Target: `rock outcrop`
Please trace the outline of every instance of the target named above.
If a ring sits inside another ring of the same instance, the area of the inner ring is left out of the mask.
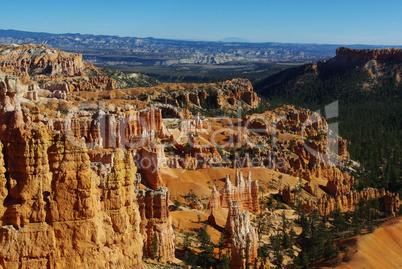
[[[362,70],[366,70],[372,78],[386,77],[395,79],[399,84],[402,73],[400,66],[400,62],[402,61],[402,49],[395,48],[373,49],[354,49],[343,47],[341,47],[336,50],[336,57],[332,58],[326,62],[318,62],[316,66],[321,72],[342,70],[343,69],[354,69],[358,68]]]
[[[251,82],[246,79],[234,79],[215,84],[210,83],[197,86],[193,84],[189,87],[179,91],[169,92],[161,92],[158,96],[158,101],[165,104],[169,104],[177,107],[192,106],[200,107],[207,106],[210,108],[224,108],[237,109],[239,103],[246,106],[253,107],[257,107],[259,104],[259,99],[257,95],[253,90]]]
[[[233,105],[237,105],[237,101],[242,101],[248,105],[252,107],[258,107],[259,101],[257,94],[253,90],[252,84],[249,80],[245,79],[233,79],[223,82],[222,88],[225,94],[225,98],[229,104]]]
[[[230,204],[229,211],[226,228],[229,232],[231,236],[231,257],[230,264],[231,268],[249,268],[249,264],[254,264],[257,256],[258,244],[258,233],[256,228],[251,225],[248,211],[240,212],[240,204],[236,201],[232,201]]]
[[[341,47],[336,50],[336,57],[345,59],[347,61],[356,61],[360,60],[367,61],[371,60],[392,61],[402,61],[402,50],[397,48],[375,49],[353,49],[345,47]]]
[[[337,184],[344,182],[349,186],[353,185],[354,179],[348,172],[343,172],[338,168],[350,160],[346,141],[329,129],[326,120],[317,113],[304,109],[296,109],[292,106],[287,106],[270,113],[248,116],[244,117],[242,122],[245,127],[247,127],[250,133],[245,132],[244,144],[251,149],[259,151],[251,159],[247,155],[243,158],[239,158],[240,161],[235,164],[241,167],[258,166],[263,166],[271,168],[295,177],[299,177],[308,181],[318,178],[333,181]],[[260,143],[257,139],[253,140],[253,135],[260,138],[268,135],[273,137],[272,145],[272,149],[266,151],[255,145]]]
[[[71,91],[92,91],[111,90],[117,88],[117,82],[104,74],[91,64],[85,64],[82,60],[82,55],[62,51],[42,45],[30,44],[21,44],[23,45],[5,46],[0,46],[0,72],[10,75],[14,75],[24,79],[26,81],[42,81],[42,87],[49,90],[66,92]]]
[[[52,267],[80,267],[88,264],[96,268],[123,266],[141,268],[142,238],[139,227],[140,222],[138,209],[134,203],[135,195],[133,186],[126,167],[116,166],[103,187],[99,188],[100,180],[91,170],[88,156],[84,147],[80,148],[70,144],[63,134],[50,135],[45,131],[36,132],[27,130],[16,139],[23,142],[22,147],[16,146],[20,143],[2,140],[8,145],[6,152],[8,180],[11,187],[5,200],[7,208],[2,217],[3,236],[0,244],[1,262],[7,268],[15,266],[38,267],[48,265]],[[132,162],[132,172],[135,167]]]
[[[163,148],[157,147],[152,147],[148,149],[146,148],[141,148],[137,153],[137,161],[138,165],[144,184],[150,188],[155,190],[159,187],[164,185],[160,174],[160,170],[163,166],[166,161],[164,155]]]
[[[215,209],[221,208],[221,194],[217,190],[215,185],[214,184],[213,189],[211,195],[209,199],[209,200],[207,208],[212,210],[211,211],[211,212]]]
[[[82,76],[76,77],[67,81],[59,81],[58,78],[50,80],[43,85],[43,88],[49,90],[53,92],[57,92],[59,91],[67,93],[71,91],[83,91],[87,92],[88,91],[95,92],[104,90],[109,91],[117,88],[118,86],[117,82],[113,79],[106,76],[93,77]]]
[[[0,138],[3,148],[0,163],[2,165],[0,179],[4,184],[6,180],[8,188],[0,189],[2,209],[1,208],[0,264],[6,268],[40,268],[47,267],[58,268],[90,266],[94,268],[111,268],[120,267],[141,268],[142,248],[143,241],[140,231],[140,216],[135,200],[135,195],[132,175],[137,171],[130,154],[121,152],[116,152],[115,165],[104,183],[90,168],[90,161],[85,144],[72,144],[64,134],[49,131],[42,122],[25,121],[18,102],[15,98],[19,88],[14,88],[7,82],[2,92],[0,116]],[[14,77],[6,77],[4,81],[9,81]]]
[[[66,118],[57,118],[53,120],[53,125],[52,129],[68,134],[73,139],[82,139],[86,142],[86,147],[90,149],[101,148],[127,148],[138,149],[144,147],[150,147],[151,143],[157,134],[160,138],[168,135],[165,127],[162,122],[162,118],[161,111],[157,109],[150,109],[139,112],[132,109],[124,111],[105,112],[100,108],[97,110],[85,107],[81,107],[82,110],[76,111],[72,108]]]
[[[136,190],[141,218],[141,232],[144,238],[143,254],[147,257],[154,257],[162,261],[172,261],[175,257],[175,235],[172,226],[172,220],[169,214],[168,204],[169,194],[167,188],[158,187],[157,190],[148,189]],[[155,244],[157,246],[156,251],[158,253],[153,253]]]
[[[46,74],[50,76],[60,75],[69,76],[81,76],[83,72],[84,66],[82,59],[82,55],[70,53],[47,47],[43,45],[23,44],[24,45],[4,46],[0,46],[0,70],[4,73],[24,77],[24,76],[40,74]]]
[[[249,173],[247,178],[244,180],[242,172],[236,169],[235,185],[232,184],[229,175],[227,175],[225,184],[223,189],[219,193],[214,186],[214,188],[210,197],[208,205],[208,209],[215,208],[229,208],[232,202],[233,201],[237,201],[242,209],[250,211],[254,213],[258,213],[260,209],[259,207],[258,194],[258,182],[255,180],[251,180],[251,172]]]
[[[396,216],[398,214],[400,206],[400,202],[399,195],[391,193],[382,189],[380,190],[372,188],[367,188],[359,192],[357,191],[352,191],[348,193],[344,194],[336,195],[335,197],[325,196],[318,199],[316,207],[321,215],[329,215],[333,211],[338,208],[343,212],[353,211],[360,200],[370,200],[375,199],[379,200],[383,210],[392,216]]]

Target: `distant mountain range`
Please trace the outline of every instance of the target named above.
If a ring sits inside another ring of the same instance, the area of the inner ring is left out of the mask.
[[[85,60],[97,64],[112,66],[117,65],[131,65],[158,66],[206,64],[235,64],[247,62],[265,63],[276,62],[313,62],[333,57],[336,49],[340,45],[297,44],[275,43],[255,43],[235,42],[186,41],[148,38],[124,37],[102,35],[78,34],[57,34],[8,30],[0,30],[0,44],[38,43],[72,52],[82,53]],[[373,46],[359,46],[353,48],[372,48]],[[231,38],[223,41],[234,41]]]
[[[237,37],[227,37],[219,41],[224,42],[233,42],[246,43],[250,43],[250,41],[246,39]]]

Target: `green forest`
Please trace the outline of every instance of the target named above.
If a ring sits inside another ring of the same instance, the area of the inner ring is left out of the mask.
[[[378,78],[372,78],[366,69],[351,69],[347,70],[321,69],[318,74],[307,71],[307,65],[299,67],[291,68],[263,80],[254,85],[255,90],[261,95],[273,106],[280,104],[290,104],[322,112],[321,115],[325,116],[324,107],[334,101],[339,100],[339,113],[338,118],[328,120],[332,122],[338,122],[340,135],[349,141],[348,148],[352,159],[362,164],[355,176],[357,180],[357,188],[371,187],[384,188],[393,192],[402,193],[401,173],[402,105],[401,99],[402,83],[396,81],[395,76],[382,76]]]

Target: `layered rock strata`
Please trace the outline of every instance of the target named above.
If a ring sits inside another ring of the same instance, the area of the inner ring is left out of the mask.
[[[352,191],[348,193],[344,194],[336,195],[335,197],[325,196],[319,199],[318,199],[316,207],[321,215],[328,215],[336,209],[339,208],[342,212],[353,211],[360,200],[370,200],[375,199],[379,200],[383,210],[392,216],[396,216],[398,214],[400,206],[400,200],[398,194],[394,194],[384,190],[385,189],[380,190],[372,188],[367,188],[361,191]]]
[[[25,76],[45,73],[51,76],[57,75],[72,76],[81,76],[83,72],[84,66],[82,59],[82,55],[70,53],[47,47],[43,45],[25,44],[24,45],[6,46],[0,46],[0,70],[4,73],[19,76]]]
[[[24,147],[15,148],[16,142],[7,141],[7,170],[11,187],[5,199],[6,209],[2,217],[3,236],[0,243],[2,264],[7,268],[15,266],[34,268],[46,265],[53,267],[78,267],[90,265],[96,268],[130,267],[141,268],[142,238],[139,227],[140,222],[138,208],[134,203],[135,195],[131,174],[135,171],[134,163],[121,163],[117,160],[103,187],[99,179],[91,170],[85,148],[78,148],[72,145],[60,134],[51,137],[45,132],[25,132],[18,140],[26,139]],[[15,166],[17,162],[34,165],[23,165]]]
[[[284,109],[279,109],[272,114],[263,114],[244,117],[242,122],[244,126],[248,128],[249,133],[245,132],[245,143],[246,147],[258,152],[250,158],[247,154],[235,164],[240,167],[268,167],[289,175],[311,181],[317,178],[337,182],[347,182],[347,186],[351,186],[355,179],[346,171],[341,171],[338,167],[346,163],[350,160],[346,141],[330,130],[326,120],[317,113],[304,109],[296,109],[291,106],[289,106]],[[259,142],[254,136],[260,139],[266,136],[272,136],[272,149],[264,150],[254,145]]]

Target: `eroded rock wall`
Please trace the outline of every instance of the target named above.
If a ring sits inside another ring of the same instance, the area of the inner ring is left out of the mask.
[[[4,184],[0,190],[1,207],[0,250],[0,264],[5,268],[79,268],[83,267],[104,268],[141,268],[142,250],[143,239],[140,230],[140,217],[138,207],[135,201],[134,182],[136,169],[130,153],[119,151],[115,153],[115,165],[104,183],[90,168],[90,161],[85,144],[72,143],[64,134],[50,131],[42,122],[25,121],[14,95],[19,91],[9,85],[1,91],[0,130],[1,152],[0,157],[0,181]]]
[[[0,242],[1,254],[0,261],[7,267],[39,268],[44,265],[52,267],[74,267],[91,266],[95,268],[105,268],[124,267],[141,268],[142,238],[139,227],[140,221],[138,208],[135,203],[134,186],[130,176],[135,170],[134,163],[116,161],[116,165],[103,186],[97,176],[90,168],[89,158],[84,147],[80,148],[70,144],[61,133],[50,137],[45,132],[33,134],[37,139],[26,137],[26,143],[21,155],[16,153],[18,149],[10,145],[6,155],[8,161],[7,170],[11,172],[15,166],[13,160],[20,160],[19,169],[10,173],[8,181],[12,185],[5,200],[7,208],[2,217],[3,238]],[[11,150],[16,157],[14,159],[9,156]]]
[[[232,201],[237,201],[242,209],[250,211],[254,213],[258,213],[260,209],[259,207],[258,194],[258,182],[255,180],[251,180],[251,173],[249,173],[247,178],[244,180],[242,172],[236,169],[235,185],[232,184],[229,175],[226,177],[226,181],[223,189],[218,193],[214,187],[208,204],[208,208],[216,208],[216,209],[220,207],[225,208],[229,208]]]
[[[52,129],[68,134],[74,138],[84,140],[87,148],[129,148],[138,149],[144,147],[149,147],[156,136],[163,137],[167,136],[168,134],[162,120],[161,110],[155,109],[144,110],[140,112],[129,108],[125,111],[121,111],[105,113],[100,107],[97,111],[93,110],[92,112],[85,111],[83,106],[81,111],[74,111],[73,109],[67,118],[57,118],[53,121],[53,125]]]
[[[254,264],[257,256],[258,244],[258,233],[256,228],[251,225],[248,211],[241,212],[239,203],[236,201],[232,201],[230,204],[228,217],[227,222],[227,229],[231,236],[231,257],[230,264],[231,268],[249,268],[249,264]]]
[[[0,72],[10,75],[14,75],[27,80],[39,80],[44,81],[43,88],[53,91],[69,92],[70,91],[98,91],[115,89],[119,86],[116,81],[102,74],[97,68],[90,64],[85,64],[82,60],[82,55],[63,51],[38,44],[21,44],[23,45],[5,46],[0,46]]]
[[[144,243],[143,252],[145,257],[154,257],[162,261],[172,261],[175,257],[175,235],[172,226],[172,219],[169,214],[168,204],[169,194],[167,188],[160,187],[155,190],[149,189],[136,190],[141,218],[141,233],[144,238]],[[154,253],[154,245],[156,245],[156,253]]]
[[[24,45],[6,46],[0,46],[0,70],[4,73],[19,76],[25,76],[31,73],[31,75],[36,74],[46,73],[50,75],[81,76],[84,68],[84,64],[82,60],[82,55],[70,53],[47,47],[43,45],[23,44]]]
[[[169,104],[178,107],[183,107],[183,104],[200,107],[206,105],[217,108],[237,108],[238,104],[254,107],[258,107],[259,103],[259,99],[257,93],[254,92],[251,82],[246,79],[235,78],[237,79],[228,80],[221,83],[213,84],[204,84],[199,88],[195,85],[191,84],[189,88],[183,91],[171,93],[165,92],[159,96],[158,101],[165,104]]]

